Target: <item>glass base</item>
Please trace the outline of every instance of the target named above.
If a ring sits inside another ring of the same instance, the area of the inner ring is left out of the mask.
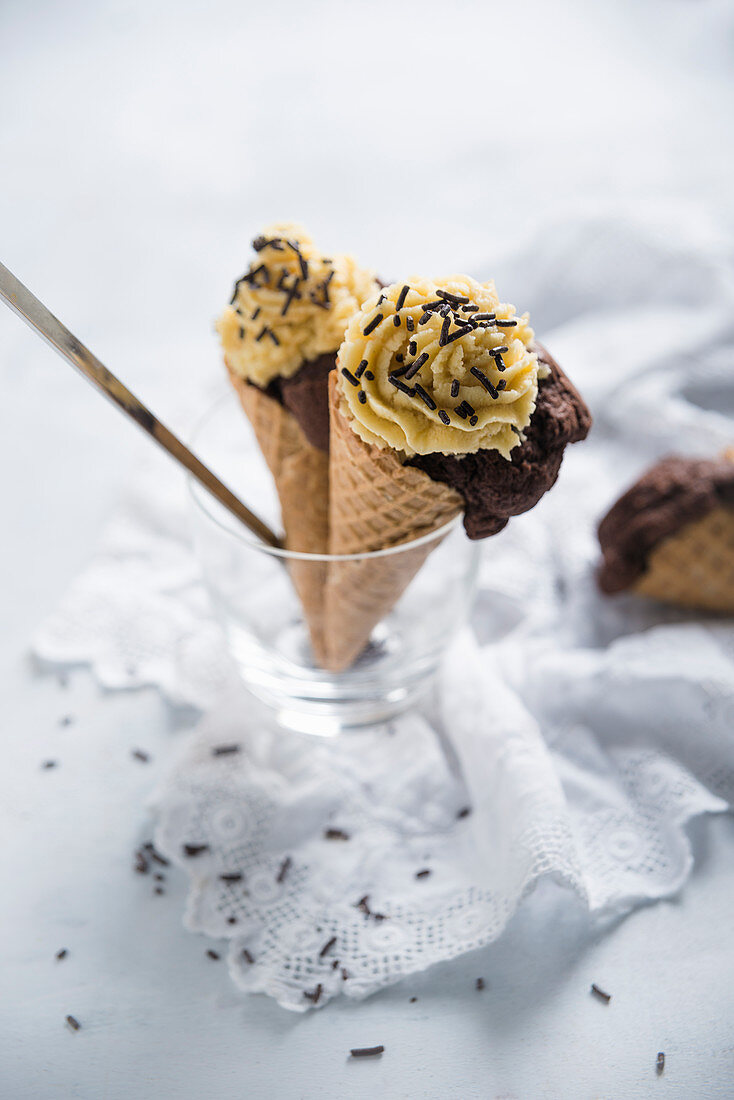
[[[427,693],[440,656],[438,652],[413,663],[406,662],[404,640],[392,629],[388,618],[375,630],[368,646],[353,666],[341,673],[328,672],[318,667],[314,662],[307,630],[302,622],[288,623],[271,642],[272,649],[265,653],[248,632],[229,622],[227,630],[229,647],[242,678],[251,693],[275,711],[275,718],[282,727],[301,733],[329,737],[354,729],[383,723],[408,709]]]

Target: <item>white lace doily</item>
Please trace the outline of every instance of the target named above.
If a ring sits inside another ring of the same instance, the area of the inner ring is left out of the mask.
[[[34,650],[48,662],[89,664],[107,688],[154,684],[172,700],[208,710],[153,798],[157,846],[191,876],[186,926],[230,941],[230,973],[242,989],[267,992],[288,1008],[302,1010],[342,993],[357,997],[495,939],[541,875],[567,885],[599,920],[680,889],[693,859],[684,826],[694,815],[724,811],[734,797],[734,627],[626,597],[604,601],[594,589],[595,523],[623,487],[654,459],[667,451],[714,454],[734,438],[734,350],[727,327],[733,299],[729,269],[630,225],[595,223],[577,227],[559,275],[558,236],[550,233],[517,268],[517,286],[525,278],[548,344],[591,403],[597,421],[590,441],[568,450],[558,485],[535,509],[485,544],[480,592],[471,626],[447,654],[430,723],[421,713],[332,742],[275,731],[268,715],[236,684],[187,542],[179,476],[157,456],[135,485],[92,562],[38,633]]]

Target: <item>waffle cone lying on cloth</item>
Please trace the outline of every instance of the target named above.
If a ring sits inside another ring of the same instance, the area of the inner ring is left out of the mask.
[[[392,549],[437,531],[463,511],[466,533],[475,540],[496,533],[515,515],[530,509],[556,480],[565,444],[585,438],[591,419],[578,393],[545,350],[536,345],[526,316],[517,317],[513,307],[499,302],[493,283],[480,284],[463,275],[437,282],[421,279],[391,286],[370,298],[350,322],[330,381],[329,554],[355,554]],[[391,610],[437,542],[429,541],[404,552],[329,564],[325,586],[325,666],[335,671],[348,667],[365,647],[374,628]]]
[[[252,242],[256,256],[245,274],[237,281],[231,301],[218,322],[228,372],[274,480],[279,499],[287,550],[324,555],[328,548],[328,379],[349,318],[378,286],[373,276],[346,256],[323,257],[303,229],[293,224],[275,224]],[[324,662],[323,607],[324,566],[314,562],[293,560],[290,564],[291,578],[301,601],[318,663]]]
[[[734,613],[734,450],[730,449],[718,460],[672,457],[662,460],[645,473],[615,504],[599,525],[599,537],[603,558],[598,577],[601,590],[608,595],[626,590],[661,601],[708,611]]]

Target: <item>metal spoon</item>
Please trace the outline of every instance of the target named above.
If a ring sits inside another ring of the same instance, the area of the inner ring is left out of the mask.
[[[172,457],[192,474],[215,498],[261,540],[274,547],[282,547],[282,542],[266,524],[252,512],[134,395],[0,262],[0,295],[13,311],[65,359],[131,418]]]

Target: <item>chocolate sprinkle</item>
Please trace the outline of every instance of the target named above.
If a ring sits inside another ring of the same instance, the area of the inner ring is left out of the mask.
[[[409,292],[410,288],[408,285],[404,285],[401,290],[395,305],[396,311],[399,311],[402,307]]]
[[[43,762],[42,767],[43,770],[47,770],[52,769],[58,766],[58,762],[55,760],[47,760]]]
[[[358,399],[361,404],[365,404],[367,400],[367,396],[365,392],[361,390],[358,395]]]
[[[327,828],[324,833],[324,838],[330,840],[339,840],[346,841],[350,839],[350,835],[343,830],[336,828]]]
[[[332,936],[324,945],[321,949],[319,953],[319,957],[322,958],[326,956],[331,949],[337,942],[337,936]]]
[[[457,820],[463,819],[469,816],[472,812],[471,807],[467,806],[463,806],[456,814]]]
[[[429,359],[429,355],[427,352],[423,352],[413,363],[409,365],[405,373],[406,378],[411,379]]]
[[[423,879],[429,877],[431,874],[431,869],[423,869],[415,874],[415,879]]]
[[[478,977],[476,980],[475,986],[478,991],[482,991],[485,987],[485,983],[483,977]]]
[[[75,1017],[71,1015],[66,1015],[65,1020],[67,1024],[73,1031],[77,1031],[81,1029],[81,1025]]]
[[[373,332],[383,320],[383,314],[379,313],[368,324],[363,331],[363,335],[367,336]]]
[[[321,983],[319,983],[313,992],[304,991],[303,996],[314,1004],[318,1003],[321,997],[323,990]]]
[[[245,335],[245,330],[243,326],[239,326],[239,335],[240,339],[244,339]]]
[[[408,1003],[416,1003],[418,999],[416,996],[414,996],[410,998],[410,1002]]]
[[[455,398],[458,396],[460,388],[460,384],[458,380],[454,379],[451,384],[451,397]]]
[[[212,949],[207,949],[206,953],[209,958],[216,961],[220,961],[220,956],[217,952]]]
[[[453,294],[444,290],[436,291],[437,296],[455,305],[468,304],[471,300],[467,297]]]
[[[358,387],[359,385],[359,380],[345,367],[341,369],[342,375],[347,378],[347,379],[353,386]]]
[[[656,1071],[658,1076],[662,1075],[664,1071],[665,1065],[665,1056],[664,1052],[658,1052],[656,1060]]]
[[[131,752],[132,757],[144,763],[150,762],[150,757],[148,753],[140,749],[136,749]]]
[[[369,900],[369,895],[364,895],[355,906],[356,907],[367,915],[370,915]]]
[[[227,923],[231,925],[233,925],[237,923],[237,917],[233,915],[230,915],[227,919]]]
[[[242,950],[241,954],[244,959],[248,964],[253,965],[255,961],[254,957],[252,955],[249,950],[246,948]]]
[[[259,315],[261,311],[261,307],[258,306],[254,311],[251,316],[251,320],[256,320]]]
[[[517,325],[517,320],[496,320],[495,323],[497,327],[513,327]]]
[[[419,319],[418,324],[423,325],[430,319],[431,315],[431,311],[425,311]]]
[[[396,313],[393,318],[393,322],[395,327],[399,327],[401,324],[401,320],[400,315]]]
[[[369,381],[374,380],[374,375],[372,371],[368,370],[364,372],[364,375],[365,379]]]
[[[476,322],[481,321],[489,321],[494,322],[496,315],[493,313],[475,313],[472,319]]]
[[[212,749],[212,755],[216,757],[219,756],[230,755],[238,753],[241,751],[241,744],[230,744],[218,746]]]
[[[410,355],[415,355],[417,351],[417,344],[415,340],[411,340],[408,345],[408,351]]]
[[[493,399],[497,399],[498,392],[486,375],[476,367],[470,368],[470,373],[479,380],[486,390],[489,392]]]
[[[56,960],[61,960],[66,957],[68,953],[67,949],[63,948],[56,952],[55,957]]]
[[[205,843],[203,844],[183,844],[183,851],[186,857],[195,857],[209,850],[209,845]]]
[[[412,397],[414,395],[414,391],[393,374],[388,374],[388,381],[396,388],[407,395]]]
[[[276,877],[276,882],[280,884],[283,882],[292,864],[292,860],[290,856],[287,856],[282,862]]]
[[[414,332],[414,321],[411,315],[406,318],[406,327],[409,332]]]
[[[149,864],[142,851],[138,851],[134,854],[136,858],[134,866],[135,871],[140,874],[146,874],[149,869]]]
[[[601,1000],[608,1005],[611,999],[611,995],[604,991],[594,983],[591,986],[591,992]]]
[[[372,1057],[381,1055],[385,1049],[384,1045],[377,1046],[366,1048],[355,1048],[351,1049],[350,1054],[352,1058]]]
[[[162,866],[169,866],[169,860],[157,851],[152,843],[149,842],[143,845],[144,850],[148,853],[151,859]]]
[[[355,377],[359,379],[367,368],[368,366],[368,362],[366,359],[362,359],[359,364],[355,371]]]
[[[163,895],[165,892],[163,887],[159,885],[157,885],[154,890],[155,895]]]
[[[474,415],[472,417],[471,415],[469,422],[471,426],[475,426],[478,422],[478,416]]]
[[[438,414],[439,418],[444,424],[449,425],[450,423],[450,419],[447,413],[443,410],[439,410]]]
[[[350,976],[348,972],[345,968],[342,968],[341,971],[342,980],[348,980]]]
[[[436,409],[436,403],[433,399],[423,388],[420,384],[416,383],[414,388],[414,392],[427,406],[432,411]]]
[[[232,873],[224,873],[219,875],[220,881],[229,884],[234,884],[242,881],[243,877],[241,873],[234,872]]]

